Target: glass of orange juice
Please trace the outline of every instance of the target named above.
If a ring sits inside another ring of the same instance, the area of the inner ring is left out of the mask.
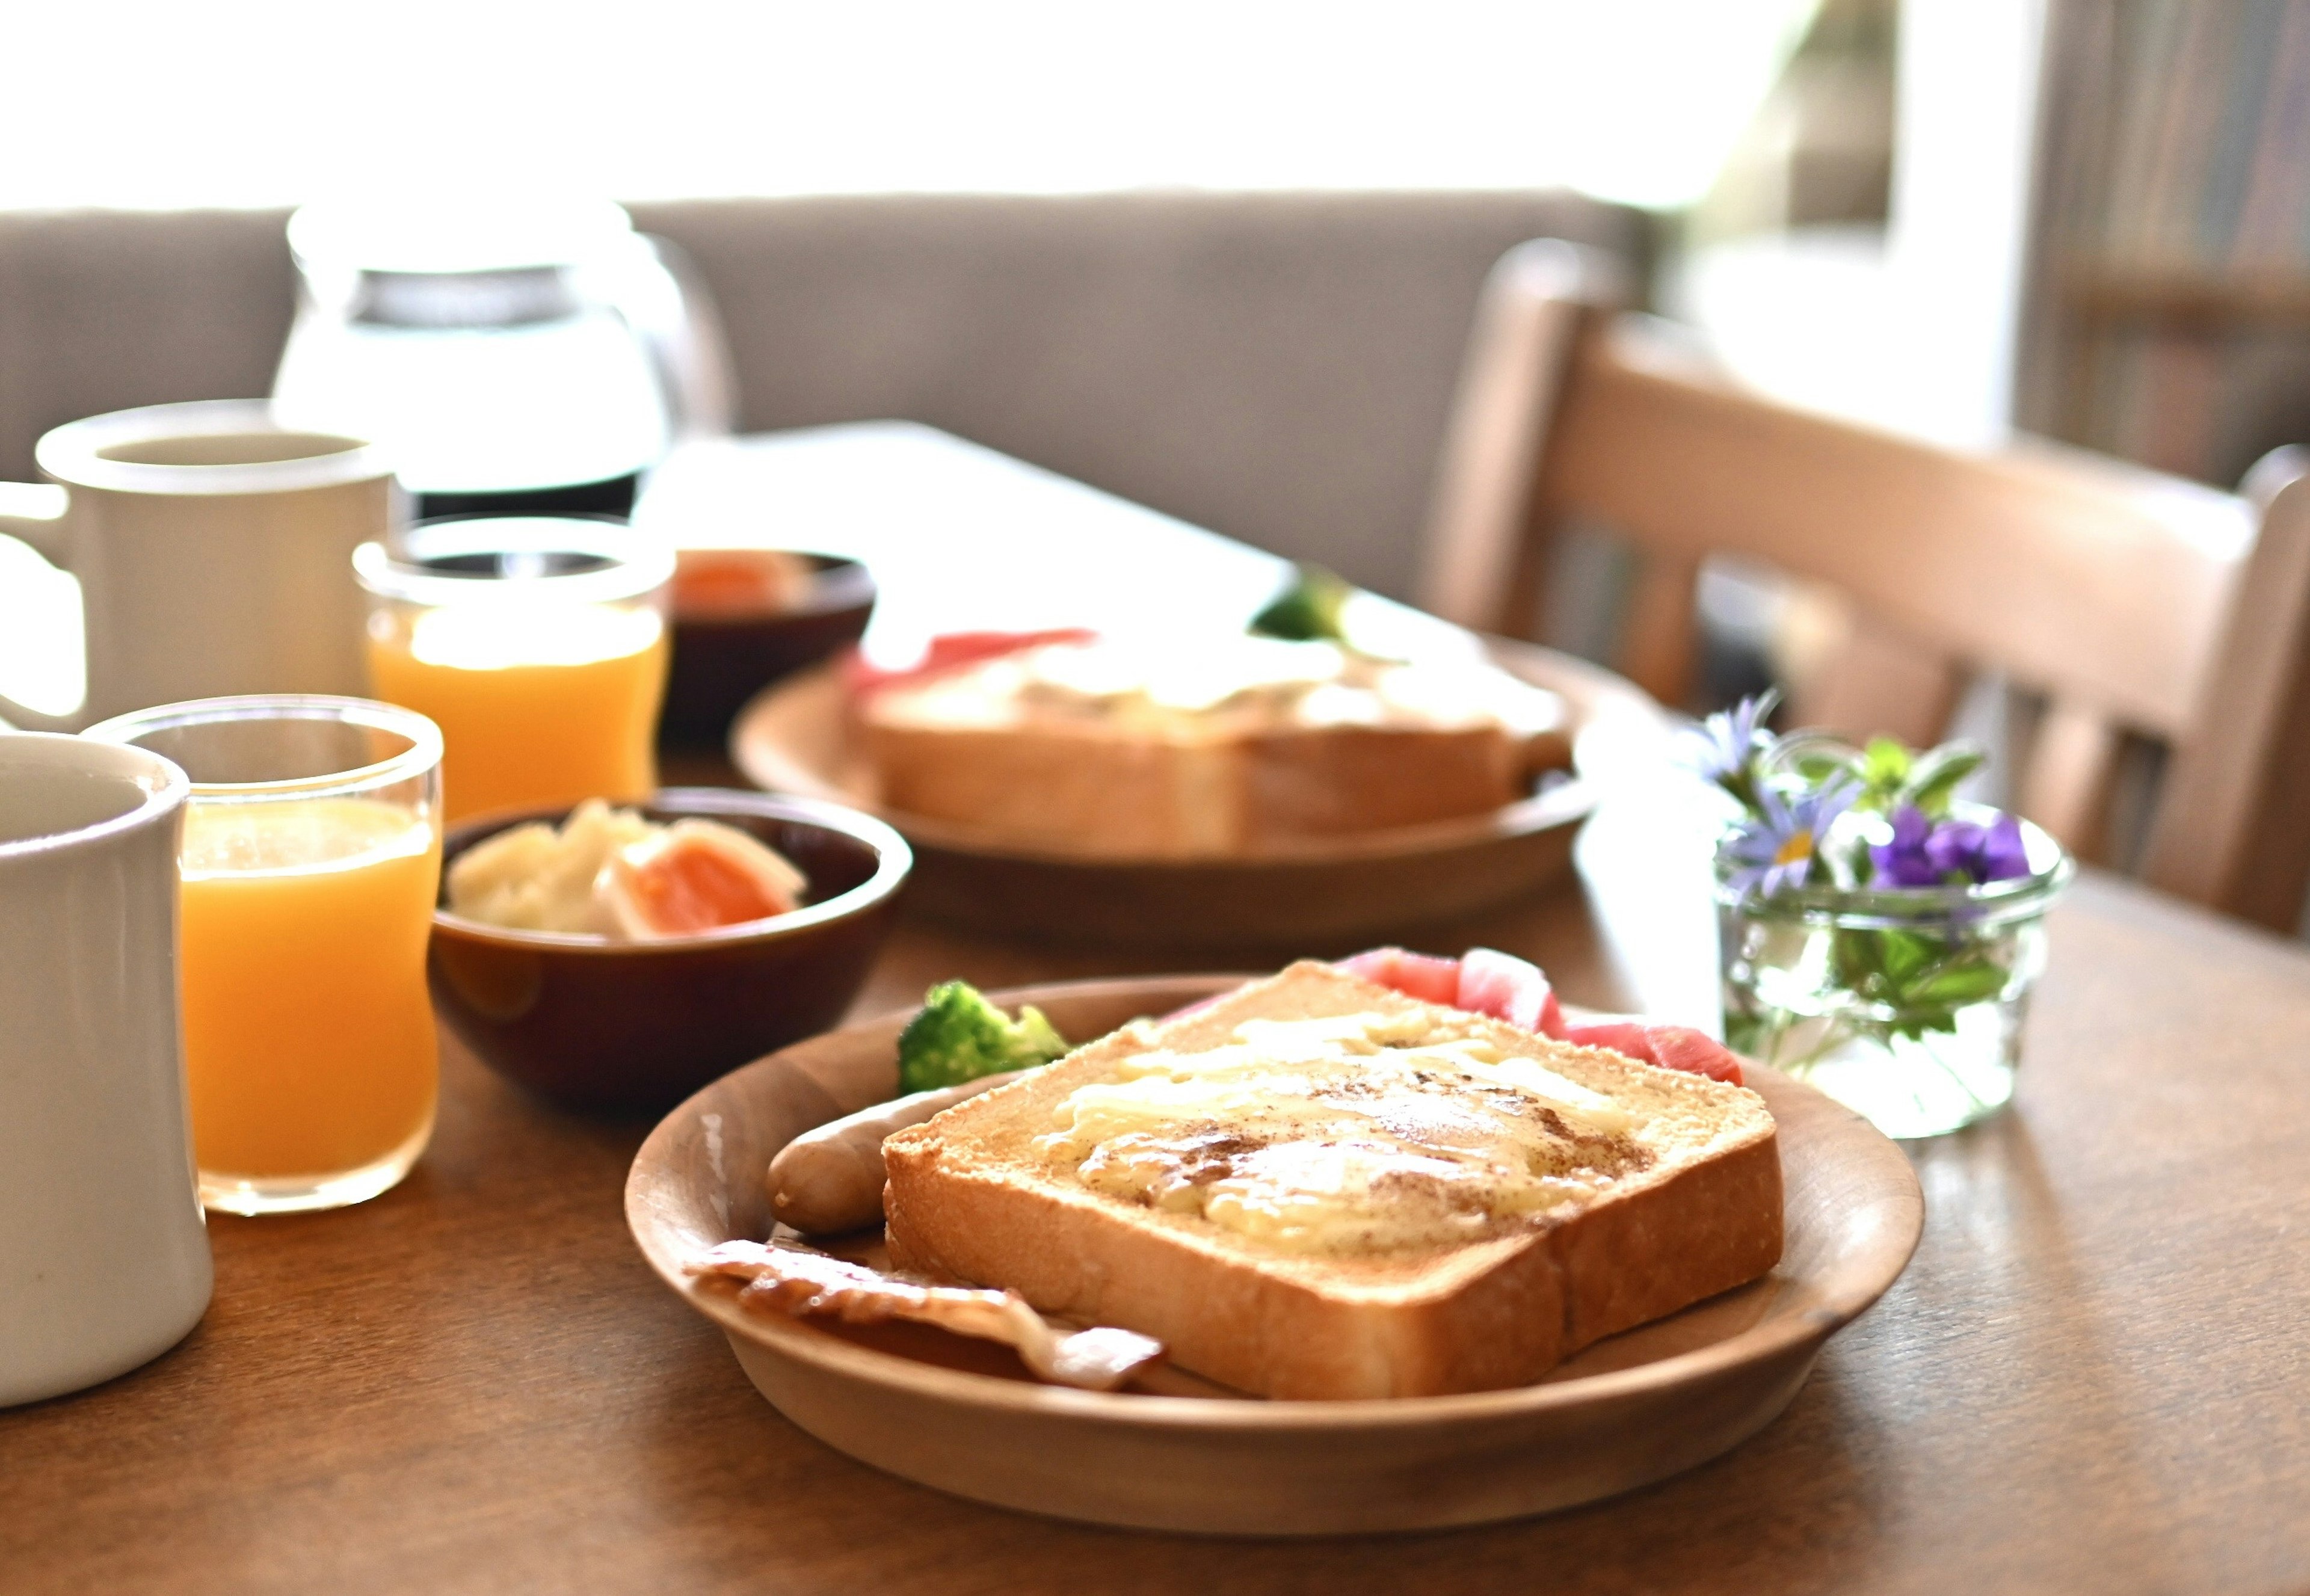
[[[395,1185],[421,1156],[433,1128],[438,1082],[437,1037],[426,984],[425,958],[440,871],[439,732],[425,716],[390,706],[340,697],[287,695],[207,699],[137,712],[92,726],[86,735],[139,746],[178,763],[193,781],[178,847],[182,1033],[200,1195],[209,1208],[244,1215],[306,1210],[358,1203]]]
[[[655,732],[669,662],[664,609],[674,555],[659,538],[621,523],[580,517],[456,517],[420,523],[389,543],[365,543],[354,554],[355,573],[372,598],[367,646],[371,689],[380,698],[420,711],[439,724],[445,738],[444,812],[448,822],[494,810],[569,805],[590,797],[638,801],[656,789]]]

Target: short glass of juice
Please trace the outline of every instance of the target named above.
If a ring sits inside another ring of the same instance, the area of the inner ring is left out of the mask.
[[[200,1197],[209,1209],[250,1215],[337,1208],[373,1197],[398,1183],[423,1151],[432,1130],[438,1089],[438,1045],[424,966],[440,870],[439,731],[422,715],[367,700],[306,694],[211,698],[133,713],[91,727],[87,736],[139,746],[176,762],[193,781],[179,844],[182,1035]]]
[[[354,553],[355,574],[371,598],[367,649],[370,687],[379,698],[416,710],[438,723],[445,737],[444,817],[450,823],[491,811],[570,805],[590,797],[632,802],[656,789],[655,733],[669,664],[665,607],[675,561],[671,548],[652,533],[596,517],[473,517],[421,521],[388,542],[364,543]]]

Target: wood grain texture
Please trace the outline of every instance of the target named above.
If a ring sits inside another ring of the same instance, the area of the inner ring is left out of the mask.
[[[2310,828],[2301,824],[2303,784],[2310,777],[2310,620],[2301,599],[2310,583],[2310,454],[2298,447],[2276,451],[2254,470],[2267,491],[2262,531],[2241,585],[2231,646],[2207,686],[2198,723],[2184,738],[2151,835],[2144,876],[2158,886],[2212,900],[2261,924],[2289,931],[2299,923],[2306,881],[2310,881]]]
[[[1808,672],[1793,691],[1788,720],[1794,725],[1828,727],[1856,741],[1884,733],[1919,747],[1933,744],[1945,734],[1961,691],[1959,674],[1947,658],[1880,627],[1851,627],[1849,606],[1839,606],[1849,627],[1829,647],[1817,669]]]
[[[204,1322],[175,1353],[91,1392],[0,1414],[0,1589],[10,1596],[83,1592],[2286,1592],[2310,1587],[2309,1246],[2310,954],[2138,889],[2089,873],[2056,915],[2016,1106],[1996,1120],[1915,1152],[1929,1215],[1918,1257],[1885,1300],[1833,1343],[1785,1415],[1723,1460],[1630,1497],[1524,1523],[1399,1539],[1221,1543],[1086,1529],[974,1505],[885,1477],[805,1436],[756,1397],[719,1333],[661,1287],[625,1233],[620,1196],[647,1123],[582,1119],[539,1104],[447,1046],[438,1138],[406,1184],[341,1214],[213,1222],[218,1293]],[[1571,1001],[1694,1017],[1713,977],[1701,852],[1637,809],[1642,785],[1602,808],[1582,837],[1580,877],[1423,939],[1439,952],[1481,941],[1541,961]],[[990,985],[1228,966],[1230,957],[981,940],[915,918],[887,946],[854,1013],[898,1008],[949,976]],[[902,459],[871,480],[908,482],[920,473]]]
[[[1540,573],[1527,562],[1529,525],[1543,445],[1578,334],[1596,308],[1627,299],[1625,272],[1613,258],[1560,239],[1541,239],[1517,246],[1497,263],[1482,296],[1461,372],[1421,544],[1417,603],[1427,611],[1474,630],[1525,635],[1540,604]]]
[[[334,1215],[215,1222],[219,1295],[205,1323],[177,1353],[86,1395],[0,1415],[0,1584],[14,1592],[1019,1592],[1078,1585],[1112,1591],[1489,1591],[1571,1590],[2273,1592],[2310,1583],[2310,1421],[2300,1401],[2310,1262],[2299,1233],[2310,1188],[2310,956],[2108,879],[2089,876],[2058,915],[2016,1109],[1915,1154],[1930,1215],[1918,1258],[1885,1301],[1832,1344],[1785,1416],[1724,1460],[1626,1499],[1524,1523],[1398,1540],[1218,1543],[1084,1529],[972,1505],[881,1476],[807,1438],[759,1401],[719,1335],[655,1280],[623,1231],[620,1188],[646,1125],[580,1120],[540,1106],[450,1050],[439,1138],[407,1184],[369,1206]],[[1571,997],[1607,1007],[1629,1001],[1611,975],[1669,936],[1602,949],[1582,893],[1560,892],[1464,931],[1550,963]],[[860,1011],[908,1001],[937,976],[1000,983],[1102,973],[1095,954],[972,941],[917,926],[892,943]],[[1597,892],[1655,880],[1657,861],[1630,853],[1587,863]]]
[[[2171,735],[2190,723],[2219,646],[2235,577],[2254,533],[2252,511],[2236,497],[2049,444],[1975,457],[1765,401],[1736,388],[1638,324],[1622,322],[1582,345],[1550,438],[1541,490],[1544,507],[1591,516],[1628,534],[1651,552],[1744,554],[1835,585],[1874,615],[1966,662],[2002,669],[2022,682],[2071,698],[2150,733]]]
[[[2107,720],[2058,698],[2047,706],[2022,775],[2017,807],[2081,859],[2102,860],[2104,829],[2119,749],[2119,735]]]

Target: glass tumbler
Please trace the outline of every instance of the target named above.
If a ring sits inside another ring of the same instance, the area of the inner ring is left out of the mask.
[[[631,802],[656,790],[655,730],[665,684],[669,648],[664,614],[674,556],[664,541],[620,523],[579,517],[473,517],[421,522],[390,543],[363,543],[352,557],[357,577],[371,598],[367,654],[372,690],[381,698],[415,709],[439,723],[445,739],[444,813],[449,823],[491,811],[574,804],[591,796]]]
[[[178,850],[182,1032],[200,1197],[209,1209],[249,1215],[334,1208],[367,1200],[394,1186],[421,1155],[433,1128],[438,1086],[437,1042],[424,967],[440,869],[439,731],[421,715],[353,698],[284,695],[204,699],[128,714],[91,727],[86,736],[143,748],[176,762],[193,781]]]

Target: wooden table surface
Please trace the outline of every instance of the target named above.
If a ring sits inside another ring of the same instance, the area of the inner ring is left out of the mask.
[[[578,1118],[528,1098],[449,1045],[436,1142],[404,1186],[335,1215],[212,1221],[218,1287],[209,1314],[182,1347],[146,1368],[83,1394],[0,1414],[0,1592],[896,1592],[1869,1591],[2288,1592],[2310,1583],[2310,953],[2091,873],[2057,913],[2017,1104],[1998,1120],[1913,1151],[1929,1204],[1924,1243],[1903,1280],[1829,1349],[1786,1415],[1715,1463],[1630,1496],[1550,1518],[1454,1533],[1308,1542],[1216,1541],[1085,1528],[974,1505],[882,1476],[800,1433],[754,1394],[718,1335],[653,1279],[624,1231],[621,1184],[647,1124]],[[1584,840],[1579,882],[1422,941],[1444,952],[1481,941],[1543,962],[1572,1000],[1613,1009],[1706,990],[1705,939],[1663,890],[1663,848],[1610,808]],[[1218,961],[986,942],[909,922],[889,946],[857,1011],[904,1005],[934,977],[1003,982],[1210,966]]]

